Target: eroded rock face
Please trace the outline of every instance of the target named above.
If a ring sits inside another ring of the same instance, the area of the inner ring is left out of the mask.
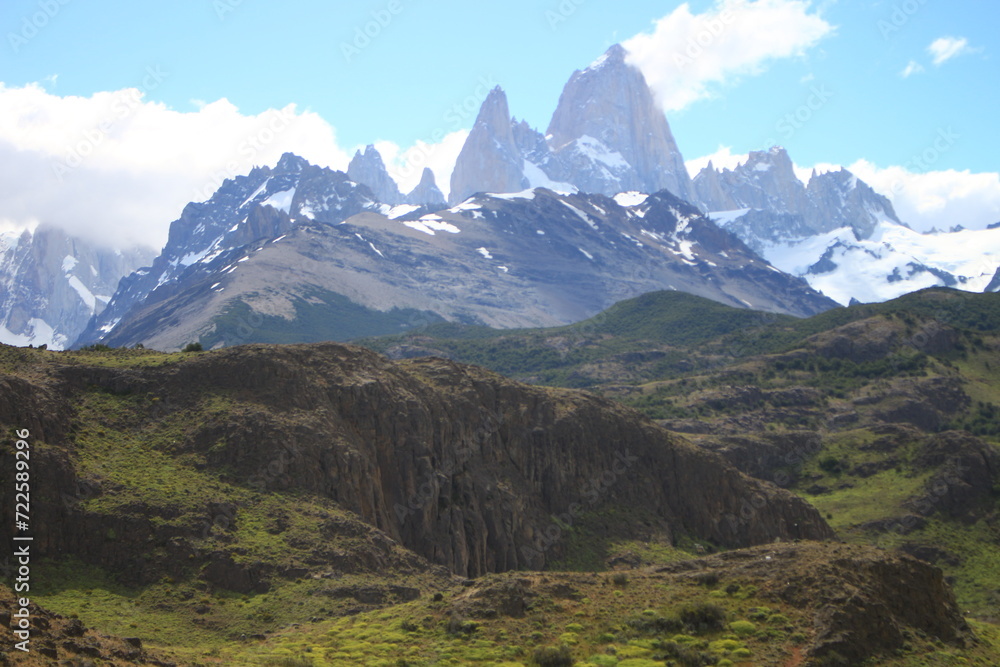
[[[349,165],[347,173],[349,178],[353,181],[368,186],[380,202],[391,205],[403,204],[406,199],[400,192],[396,183],[388,173],[381,155],[373,145],[368,145],[363,154],[359,149],[354,156]]]
[[[861,664],[869,658],[890,654],[903,646],[907,632],[917,631],[949,644],[963,647],[974,637],[939,569],[909,556],[868,547],[833,544],[794,544],[756,547],[752,549],[727,553],[660,568],[657,572],[697,577],[711,571],[723,582],[731,578],[744,582],[753,581],[763,594],[796,606],[813,610],[816,632],[808,651],[810,658],[830,660],[827,664]]]
[[[436,184],[436,180],[434,174],[429,168],[425,167],[422,173],[421,179],[417,187],[406,196],[408,203],[419,206],[422,205],[442,206],[446,205],[446,198]]]
[[[193,358],[167,368],[116,369],[57,365],[39,393],[56,393],[63,402],[54,411],[69,415],[74,395],[97,387],[143,395],[154,390],[158,398],[139,419],[153,421],[190,413],[206,396],[227,395],[235,408],[206,422],[191,424],[175,453],[192,454],[252,488],[313,493],[332,499],[396,541],[428,559],[466,576],[522,568],[541,568],[561,554],[564,545],[558,521],[571,523],[584,512],[617,508],[651,517],[665,534],[687,534],[731,548],[781,539],[832,537],[832,531],[810,505],[772,485],[746,477],[716,457],[659,428],[630,409],[582,393],[525,386],[487,372],[434,358],[395,363],[361,349],[329,344],[290,347],[248,346]],[[41,548],[48,552],[80,553],[88,550],[78,503],[55,504]],[[50,476],[60,488],[39,488],[39,494],[56,497],[79,484],[71,462],[56,446],[53,465],[66,473]],[[155,532],[137,507],[137,516],[118,524],[93,526],[140,542]],[[0,423],[11,423],[13,415],[0,413]],[[169,535],[156,533],[156,541],[170,543]]]
[[[650,193],[666,190],[685,200],[692,200],[694,193],[682,156],[665,117],[640,70],[627,62],[627,52],[619,45],[615,45],[587,69],[575,72],[565,87],[547,132],[552,150],[566,168],[550,175],[556,180],[570,182],[584,191],[610,195],[631,190]],[[582,171],[587,165],[601,168],[589,173]]]
[[[458,204],[476,192],[504,193],[518,192],[530,186],[524,175],[524,162],[514,136],[512,121],[506,95],[500,87],[496,87],[488,95],[481,108],[474,126],[458,158],[451,178],[450,201]]]

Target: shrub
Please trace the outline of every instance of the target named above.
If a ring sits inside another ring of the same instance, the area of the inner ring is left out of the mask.
[[[731,622],[729,625],[730,630],[739,636],[747,636],[756,632],[756,627],[752,622],[743,620]]]
[[[615,573],[612,577],[612,583],[617,586],[622,587],[626,587],[629,581],[628,575],[622,572],[618,572],[620,573]]]
[[[201,342],[193,342],[184,347],[182,351],[185,353],[201,352],[204,351]]]
[[[679,615],[681,623],[693,634],[723,630],[726,619],[726,611],[718,605],[709,603],[700,603],[682,609]]]
[[[535,650],[533,657],[539,667],[572,667],[574,662],[569,647],[565,645],[561,645],[557,647],[541,647]]]
[[[691,646],[681,645],[671,641],[661,644],[661,653],[653,656],[655,660],[665,661],[685,667],[704,667],[717,664],[717,657],[709,653],[702,652]]]
[[[463,634],[471,635],[477,631],[479,627],[479,623],[464,620],[458,617],[453,616],[449,620],[446,627],[447,632],[452,635]]]
[[[647,635],[656,635],[669,633],[673,634],[683,630],[683,624],[675,618],[656,615],[652,616],[642,615],[643,616],[634,617],[625,622],[627,626],[637,633]]]

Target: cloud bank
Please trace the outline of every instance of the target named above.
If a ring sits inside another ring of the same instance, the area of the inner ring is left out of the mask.
[[[247,115],[225,99],[196,105],[195,111],[177,111],[145,98],[156,84],[158,73],[152,72],[143,86],[82,97],[53,95],[37,84],[11,88],[0,82],[0,231],[14,231],[46,224],[59,227],[74,235],[110,247],[145,245],[160,249],[166,241],[169,226],[188,202],[208,200],[225,179],[248,173],[254,166],[274,166],[282,153],[291,151],[318,165],[345,170],[352,153],[338,145],[335,129],[317,114],[293,106]],[[439,145],[421,143],[406,152],[391,144],[380,145],[391,152],[390,166],[406,191],[418,183],[424,165],[447,177],[465,135],[462,131],[447,135]]]
[[[817,13],[811,11],[811,2],[804,0],[718,0],[712,8],[701,14],[692,14],[689,4],[685,3],[655,23],[652,33],[642,33],[624,42],[630,61],[642,71],[665,111],[678,111],[700,100],[711,98],[720,89],[742,77],[762,73],[772,60],[802,56],[835,29]]]

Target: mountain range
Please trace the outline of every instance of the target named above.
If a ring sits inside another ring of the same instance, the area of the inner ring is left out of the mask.
[[[489,91],[452,172],[446,196],[429,168],[414,191],[403,194],[374,145],[357,152],[345,173],[315,166],[289,153],[274,167],[261,167],[225,182],[208,201],[189,204],[171,227],[168,242],[156,258],[125,253],[133,262],[91,262],[101,277],[86,296],[57,264],[73,254],[46,260],[39,278],[30,279],[10,249],[4,251],[0,270],[22,283],[2,313],[5,339],[17,344],[147,344],[170,350],[193,341],[212,346],[249,342],[297,342],[396,333],[442,320],[503,327],[552,326],[588,318],[617,301],[649,291],[675,289],[746,307],[801,316],[857,301],[881,301],[936,284],[981,292],[1000,289],[1000,228],[919,235],[900,220],[890,201],[846,170],[816,174],[803,184],[784,148],[752,153],[736,169],[705,168],[691,179],[669,125],[644,78],[618,44],[567,82],[545,134],[512,116],[503,88]]]
[[[40,226],[31,232],[0,234],[0,343],[11,345],[46,345],[54,349],[62,349],[72,343],[95,315],[101,312],[116,291],[120,279],[150,262],[157,253],[147,248],[116,249],[105,247],[74,237],[55,227]]]

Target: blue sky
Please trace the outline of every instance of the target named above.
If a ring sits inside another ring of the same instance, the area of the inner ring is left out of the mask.
[[[194,120],[199,115],[233,127],[233,118],[256,117],[294,105],[294,114],[304,115],[333,167],[358,146],[371,142],[405,148],[473,125],[475,107],[486,83],[504,86],[514,115],[544,130],[567,78],[615,43],[654,33],[654,22],[674,17],[663,37],[675,40],[684,15],[702,16],[732,10],[726,28],[760,44],[763,56],[748,63],[746,43],[710,38],[685,75],[704,79],[676,81],[661,43],[649,37],[642,69],[661,68],[660,99],[670,98],[677,86],[697,86],[699,93],[666,108],[680,148],[689,160],[712,154],[737,156],[775,141],[787,147],[797,165],[857,165],[872,181],[894,178],[885,170],[902,169],[908,177],[947,171],[995,174],[1000,147],[995,110],[1000,107],[1000,80],[995,33],[1000,21],[1000,4],[992,0],[823,0],[693,0],[685,5],[672,1],[530,0],[474,4],[454,1],[374,0],[347,4],[308,0],[183,0],[155,3],[67,0],[7,0],[0,9],[4,39],[0,47],[0,78],[5,92],[36,85],[31,102],[22,95],[14,106],[23,117],[87,117],[86,103],[101,93],[139,87],[143,105],[157,106],[164,134],[199,131],[214,134]],[[128,153],[111,130],[91,161],[68,175],[84,190],[83,171],[127,171],[141,183],[140,166],[153,170],[150,158],[111,159]],[[752,17],[765,7],[798,18],[777,29],[754,31]],[[5,209],[0,190],[0,221],[13,228],[33,217],[29,200]],[[0,135],[0,142],[13,144],[19,156],[62,149],[43,138],[29,146],[26,139]],[[795,41],[806,20],[825,25],[813,39]],[[985,221],[999,201],[991,192],[976,200]],[[291,142],[292,147],[310,141],[305,129]],[[263,162],[274,159],[271,150],[252,157]],[[174,199],[190,201],[190,186]],[[176,202],[155,210],[161,217]],[[211,106],[224,98],[232,107]],[[181,155],[163,161],[181,165]],[[309,159],[322,161],[319,147]],[[993,187],[988,177],[976,187]]]

